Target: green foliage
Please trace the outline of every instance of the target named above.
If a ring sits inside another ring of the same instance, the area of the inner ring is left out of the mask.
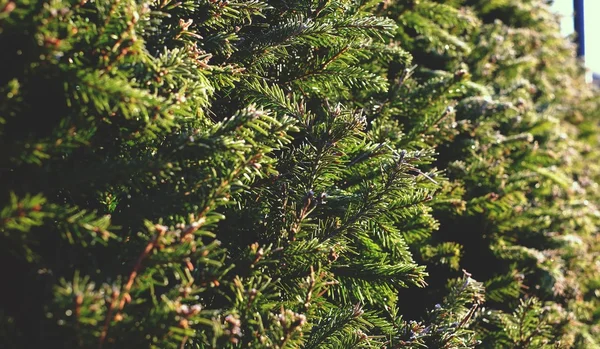
[[[0,0],[0,256],[5,286],[0,303],[0,334],[6,347],[205,348],[595,348],[600,338],[598,211],[600,168],[597,94],[585,81],[572,44],[560,37],[556,21],[543,1],[341,1],[56,0],[39,2]]]

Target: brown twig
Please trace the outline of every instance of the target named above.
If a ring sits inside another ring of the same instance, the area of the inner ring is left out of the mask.
[[[157,244],[160,238],[164,235],[168,228],[160,225],[156,225],[157,232],[152,240],[147,244],[145,248],[139,256],[130,274],[127,282],[123,288],[123,290],[118,307],[117,313],[113,318],[117,318],[124,307],[127,300],[131,298],[129,293],[138,274],[142,266],[143,260],[147,257]],[[101,348],[105,342],[112,317],[112,313],[116,307],[115,306],[116,301],[119,296],[119,292],[115,291],[113,294],[113,299],[109,308],[99,342],[99,348]]]
[[[113,291],[110,305],[109,306],[100,338],[99,343],[99,349],[101,349],[106,338],[108,332],[108,328],[110,324],[110,321],[112,317],[112,314],[116,305],[116,301],[119,295],[119,291],[115,288]]]
[[[99,341],[99,349],[101,349],[106,339],[111,320],[114,318],[118,318],[126,303],[131,297],[129,293],[139,272],[142,267],[142,263],[156,246],[161,238],[168,231],[167,227],[160,225],[155,225],[157,232],[154,237],[146,246],[139,256],[133,268],[123,289],[118,308],[115,305],[119,295],[118,291],[113,292],[113,298],[112,298]],[[214,204],[215,200],[214,198],[199,214],[198,220],[194,223],[189,225],[183,232],[182,237],[188,236],[200,228],[206,220],[205,216]],[[215,197],[221,196],[228,185],[241,171],[243,167],[235,169],[230,175],[230,178],[222,181],[216,192]],[[244,167],[260,158],[261,154],[254,154]],[[116,307],[117,312],[113,318],[112,314]]]
[[[140,255],[132,271],[129,276],[128,281],[123,290],[123,295],[120,302],[119,307],[119,311],[122,310],[129,295],[132,286],[138,273],[141,268],[143,260],[147,257],[157,244],[159,239],[163,236],[168,229],[166,226],[156,225],[157,233],[154,237],[152,241],[150,241],[146,247]]]
[[[312,297],[312,293],[315,287],[316,281],[314,273],[314,267],[311,265],[310,267],[309,286],[305,299],[304,305],[305,309],[305,311],[309,311],[310,304]]]
[[[189,337],[188,336],[184,336],[180,345],[180,349],[184,349]]]

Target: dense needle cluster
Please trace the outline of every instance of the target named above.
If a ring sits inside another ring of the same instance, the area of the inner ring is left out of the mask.
[[[333,0],[270,1],[254,0],[0,0],[0,264],[3,286],[0,295],[0,339],[6,348],[523,348],[600,348],[599,134],[600,98],[586,82],[572,44],[560,36],[557,20],[543,0],[417,0],[395,1]]]

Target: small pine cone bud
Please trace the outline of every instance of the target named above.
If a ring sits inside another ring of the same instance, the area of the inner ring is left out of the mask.
[[[328,258],[329,261],[332,262],[336,261],[338,259],[339,255],[336,251],[332,248],[329,253]]]
[[[185,304],[181,304],[176,311],[181,314],[186,315],[188,314],[190,310],[189,311],[189,306]]]
[[[356,304],[353,308],[353,314],[352,314],[354,318],[357,318],[363,315],[364,312],[359,304]]]
[[[248,292],[250,299],[250,300],[254,300],[258,293],[258,291],[254,288],[252,288],[252,289],[248,291]]]
[[[294,314],[294,318],[291,325],[291,328],[296,329],[294,328],[302,327],[306,322],[306,316],[302,314]]]
[[[334,115],[336,115],[336,116],[340,114],[341,112],[341,105],[339,104],[337,104],[334,110]]]
[[[368,339],[367,333],[366,335],[363,331],[359,330],[358,329],[357,334],[359,338],[359,341],[363,341]]]
[[[241,324],[240,320],[231,315],[227,315],[225,318],[225,322],[226,322],[231,325],[235,327],[239,327]]]
[[[187,319],[183,318],[179,321],[179,326],[184,329],[187,329],[189,327],[189,323]]]
[[[182,19],[180,19],[179,22],[179,26],[180,26],[182,30],[186,30],[190,27],[193,22],[193,19],[189,19],[186,21],[185,21]]]
[[[187,297],[192,291],[193,290],[189,287],[181,287],[179,290],[181,296],[183,297]]]
[[[189,315],[194,315],[198,314],[202,310],[202,306],[200,304],[196,304],[192,306],[191,306],[190,310]]]
[[[464,79],[463,78],[467,75],[467,71],[463,69],[459,69],[459,70],[455,72],[454,77],[454,78],[459,81]]]
[[[7,15],[11,12],[16,8],[16,6],[15,2],[11,1],[9,2],[8,2],[0,12],[5,14]]]
[[[229,330],[225,332],[229,332],[230,337],[230,341],[233,343],[237,343],[239,340],[238,336],[242,335],[241,334],[241,321],[233,316],[229,315],[225,318],[225,322],[229,325]]]
[[[193,271],[194,270],[194,266],[188,258],[185,262],[186,266],[189,271]]]

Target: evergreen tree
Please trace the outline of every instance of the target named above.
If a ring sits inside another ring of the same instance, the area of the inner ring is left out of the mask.
[[[6,347],[299,348],[592,348],[598,345],[598,208],[597,94],[585,82],[572,45],[560,37],[555,19],[542,1],[352,1],[54,0],[45,2],[0,0],[0,250],[5,286],[0,304],[0,334]]]

